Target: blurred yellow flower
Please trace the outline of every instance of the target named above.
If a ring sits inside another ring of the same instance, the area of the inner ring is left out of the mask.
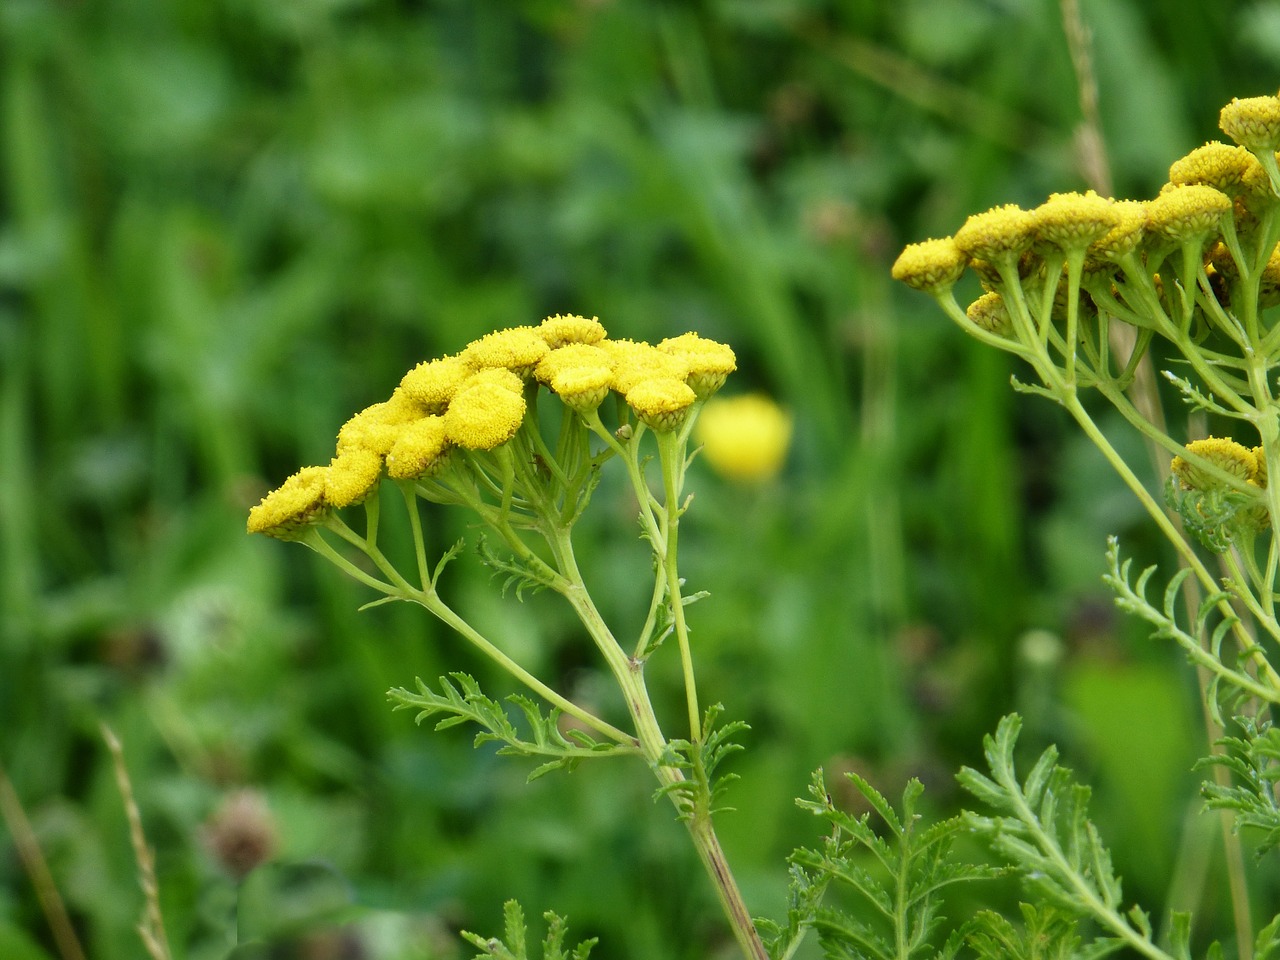
[[[792,429],[792,417],[764,394],[747,394],[725,398],[714,398],[706,402],[696,426],[696,438],[702,445],[702,454],[714,470],[729,479],[747,482],[760,482],[776,476],[781,469],[789,447]]]

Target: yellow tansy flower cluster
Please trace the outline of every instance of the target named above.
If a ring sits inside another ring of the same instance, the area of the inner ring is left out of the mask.
[[[1184,328],[1203,280],[1195,271],[1195,256],[1223,310],[1205,307],[1216,319],[1230,310],[1243,272],[1228,260],[1260,232],[1264,214],[1280,201],[1280,95],[1234,100],[1221,110],[1220,127],[1235,143],[1209,141],[1171,164],[1168,181],[1150,201],[1119,200],[1088,192],[1054,194],[1033,210],[1007,203],[968,217],[954,235],[906,245],[892,267],[893,278],[938,298],[953,318],[960,316],[951,291],[967,269],[977,276],[984,295],[966,310],[969,331],[989,342],[993,336],[1011,343],[1035,330],[1042,341],[1046,322],[1105,312],[1122,320],[1143,316],[1157,300],[1167,305],[1170,313],[1181,313]],[[1065,265],[1075,264],[1081,289],[1070,313],[1065,308]],[[1010,326],[1006,284],[1015,280],[1022,288],[1018,314],[1027,321]],[[1264,309],[1280,300],[1270,274],[1263,277],[1260,304]],[[1051,317],[1040,316],[1050,303]]]
[[[533,400],[541,386],[577,413],[592,417],[611,391],[620,396],[638,419],[656,432],[679,429],[696,403],[714,394],[737,365],[733,351],[726,345],[689,333],[654,344],[610,338],[597,318],[555,314],[536,326],[518,326],[483,335],[454,355],[425,361],[408,371],[390,397],[357,413],[339,429],[334,457],[327,466],[302,468],[250,511],[247,530],[290,540],[328,509],[354,505],[372,495],[383,476],[401,481],[438,475],[456,450],[482,454],[511,442],[528,419]]]

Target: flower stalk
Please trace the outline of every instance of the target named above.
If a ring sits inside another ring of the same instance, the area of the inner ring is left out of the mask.
[[[439,693],[418,680],[419,692],[391,691],[399,706],[419,709],[419,719],[445,714],[442,726],[467,720],[483,727],[479,740],[499,740],[505,753],[522,753],[546,761],[531,776],[596,757],[639,754],[682,820],[745,958],[766,960],[766,953],[714,831],[712,769],[725,750],[724,733],[740,724],[715,730],[700,712],[686,604],[678,564],[679,520],[689,503],[683,492],[691,431],[702,403],[719,389],[736,364],[731,348],[691,333],[652,345],[608,338],[596,319],[557,315],[537,326],[498,331],[476,340],[454,356],[423,362],[408,372],[390,399],[361,411],[340,429],[335,456],[327,467],[303,467],[250,512],[248,530],[303,543],[386,601],[417,603],[539,698],[553,711],[546,717],[528,701],[519,704],[533,730],[527,740],[470,677],[442,678]],[[427,556],[420,505],[425,502],[468,510],[498,545],[480,544],[483,559],[517,589],[550,589],[568,602],[615,682],[633,729],[622,730],[571,700],[510,656],[499,640],[485,636],[440,597],[437,583],[456,546],[432,568]],[[574,555],[573,532],[608,462],[624,464],[656,571],[651,604],[634,653],[628,656],[597,608]],[[672,634],[681,664],[689,738],[668,738],[656,713],[644,677],[645,665]],[[413,543],[413,576],[402,573],[377,545],[378,526],[386,522],[379,497],[389,482],[399,490]],[[558,434],[548,439],[538,405],[550,401],[561,405]],[[343,509],[364,504],[365,534],[358,533],[342,518]],[[655,445],[660,478],[653,486],[645,471]],[[567,736],[556,723],[561,715],[577,725]]]

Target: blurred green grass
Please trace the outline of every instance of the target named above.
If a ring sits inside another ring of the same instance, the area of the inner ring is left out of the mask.
[[[367,597],[300,550],[245,537],[243,512],[297,465],[326,459],[338,424],[389,391],[407,367],[489,330],[563,311],[598,315],[614,335],[654,339],[691,329],[733,344],[741,363],[730,390],[765,389],[795,412],[798,432],[787,474],[766,489],[738,489],[700,471],[684,544],[689,582],[712,592],[693,617],[704,693],[753,725],[723,833],[753,911],[776,915],[783,907],[783,857],[813,829],[791,805],[815,765],[863,771],[888,794],[921,775],[940,811],[958,803],[951,776],[1002,712],[1021,707],[1036,737],[1061,741],[1072,763],[1097,778],[1100,814],[1131,894],[1154,908],[1198,907],[1206,937],[1227,930],[1221,886],[1187,767],[1201,745],[1189,671],[1114,617],[1099,582],[1104,535],[1117,531],[1140,555],[1161,558],[1133,503],[1055,412],[1009,391],[1009,364],[963,340],[925,299],[890,287],[887,268],[902,243],[953,231],[970,211],[1084,186],[1072,147],[1080,109],[1057,4],[1041,0],[675,2],[526,0],[513,3],[218,0],[5,0],[0,22],[0,752],[91,957],[139,957],[136,870],[98,721],[120,733],[157,861],[170,935],[180,957],[224,957],[239,936],[277,945],[241,956],[318,956],[342,934],[372,957],[461,957],[452,929],[496,930],[504,898],[563,913],[609,957],[708,957],[730,950],[697,866],[639,770],[603,767],[534,783],[457,734],[421,732],[382,700],[387,687],[481,664],[413,609],[355,610]],[[1266,5],[1083,2],[1093,35],[1105,135],[1119,196],[1151,196],[1172,159],[1215,134],[1220,104],[1274,88],[1280,24]],[[610,711],[609,690],[568,618],[552,604],[500,602],[475,558],[451,568],[449,592],[531,664]],[[207,823],[223,798],[243,786],[264,794],[279,832],[276,860],[239,888],[209,855]],[[614,616],[628,616],[642,568],[623,491],[604,487],[582,553]],[[43,958],[54,948],[9,839],[0,848],[0,954]],[[1062,659],[1033,663],[1019,639],[1032,628],[1060,637]],[[464,532],[459,518],[440,513],[430,527],[440,549]],[[1259,903],[1280,889],[1275,873],[1255,878]],[[1119,724],[1142,767],[1112,749]]]

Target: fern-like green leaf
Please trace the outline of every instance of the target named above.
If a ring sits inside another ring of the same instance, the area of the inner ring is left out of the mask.
[[[716,777],[716,771],[725,758],[743,748],[733,737],[749,729],[746,723],[736,720],[716,728],[715,721],[724,708],[719,702],[709,707],[704,714],[701,736],[697,742],[675,738],[668,743],[660,764],[680,770],[684,775],[683,779],[665,785],[656,791],[656,796],[672,796],[675,800],[679,818],[683,821],[696,817],[706,817],[733,809],[720,803],[729,784],[738,778],[735,773]]]
[[[1136,905],[1124,911],[1120,878],[1115,874],[1110,854],[1087,814],[1090,789],[1075,782],[1069,770],[1056,764],[1057,752],[1051,747],[1044,751],[1025,780],[1019,778],[1014,756],[1022,722],[1016,714],[1003,717],[994,736],[985,737],[984,746],[990,777],[965,767],[957,777],[961,785],[995,810],[996,817],[965,814],[965,822],[1003,856],[1027,887],[1063,916],[1094,922],[1119,946],[1132,947],[1150,955],[1159,955],[1148,915]],[[1033,792],[1044,797],[1038,807],[1030,802]],[[1105,953],[1114,947],[1095,945]]]
[[[461,936],[469,943],[482,951],[473,960],[531,960],[527,948],[527,929],[522,908],[516,900],[509,900],[504,905],[504,939],[482,937],[469,931],[462,931]],[[564,942],[567,935],[567,921],[553,912],[549,911],[542,915],[547,923],[547,931],[542,946],[542,960],[587,960],[591,950],[599,941],[595,938],[581,942],[569,953],[565,952]]]
[[[947,919],[939,911],[943,890],[953,884],[998,876],[1000,869],[952,859],[951,848],[965,828],[959,817],[926,826],[916,808],[924,788],[916,779],[907,783],[898,810],[866,780],[852,773],[847,779],[864,798],[871,811],[858,817],[835,807],[827,791],[821,770],[811,780],[808,799],[798,800],[798,806],[827,821],[832,830],[819,849],[800,848],[792,854],[793,882],[792,908],[788,914],[787,938],[776,938],[774,956],[790,956],[775,949],[784,943],[790,951],[806,927],[816,930],[826,957],[865,960],[901,960],[913,957],[953,957],[963,943],[963,929],[956,927],[939,943],[940,931]],[[851,912],[820,906],[822,894],[831,883],[845,888],[862,907]],[[873,814],[880,828],[872,826]]]
[[[491,741],[500,743],[498,754],[546,759],[528,777],[532,780],[558,769],[572,770],[584,759],[638,753],[637,748],[630,745],[598,741],[583,729],[573,729],[567,738],[560,728],[561,712],[553,707],[545,716],[534,701],[520,695],[513,695],[507,699],[519,709],[530,732],[523,737],[502,705],[483,694],[474,678],[464,673],[455,672],[438,679],[439,693],[418,677],[416,693],[397,687],[387,693],[397,709],[417,709],[416,722],[437,718],[434,728],[438,731],[469,723],[480,727],[474,738],[475,747]]]
[[[1276,798],[1276,784],[1280,779],[1280,729],[1266,721],[1242,715],[1234,720],[1244,733],[1243,737],[1224,737],[1215,742],[1226,752],[1206,757],[1197,764],[1197,770],[1217,765],[1227,768],[1233,775],[1234,782],[1228,786],[1206,781],[1202,786],[1202,793],[1209,808],[1234,810],[1236,828],[1262,831],[1256,854],[1261,857],[1280,846],[1280,805]]]

